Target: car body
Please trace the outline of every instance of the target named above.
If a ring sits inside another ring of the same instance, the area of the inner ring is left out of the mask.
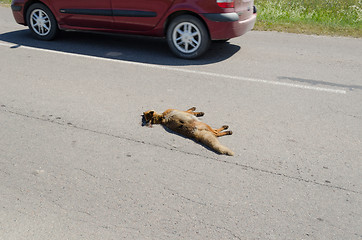
[[[29,26],[34,36],[42,40],[53,40],[60,30],[77,30],[96,31],[166,37],[173,53],[180,57],[190,59],[195,58],[206,52],[212,40],[226,40],[240,36],[252,29],[256,20],[256,10],[253,0],[136,0],[129,1],[121,0],[13,0],[11,5],[14,17],[17,23]]]

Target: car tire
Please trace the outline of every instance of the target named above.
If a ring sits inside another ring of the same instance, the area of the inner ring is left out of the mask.
[[[203,22],[196,17],[189,15],[180,15],[172,20],[167,29],[167,40],[169,47],[174,54],[178,57],[186,59],[194,59],[199,57],[207,51],[210,45],[211,41],[208,31]]]
[[[223,39],[221,40],[215,40],[211,41],[214,43],[221,44],[227,43],[230,39]]]
[[[35,3],[30,6],[27,11],[26,17],[27,21],[27,24],[33,36],[41,40],[50,40],[54,39],[59,31],[57,24],[57,22],[53,14],[49,8],[44,5],[39,3]]]

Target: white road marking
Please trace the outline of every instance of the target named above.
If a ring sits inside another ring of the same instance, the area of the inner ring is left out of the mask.
[[[26,46],[6,43],[0,41],[0,46],[3,46],[16,49],[20,48],[45,52],[58,54],[72,56],[105,61],[127,64],[132,65],[136,65],[150,68],[181,72],[186,73],[195,74],[213,77],[238,80],[250,82],[260,83],[283,86],[287,87],[303,89],[340,94],[347,94],[346,90],[327,88],[318,87],[305,85],[282,82],[273,81],[260,79],[237,76],[222,74],[200,71],[184,69],[166,66],[145,63],[133,62],[129,61],[92,56],[85,55],[73,53],[63,52],[54,50],[44,49]]]

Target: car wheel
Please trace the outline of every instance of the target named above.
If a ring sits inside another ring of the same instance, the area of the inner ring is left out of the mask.
[[[207,30],[203,22],[202,22],[197,18],[193,16],[189,15],[181,15],[172,20],[167,30],[167,41],[169,46],[171,50],[176,56],[187,59],[193,59],[198,57],[205,53],[209,47],[211,41]]]
[[[34,3],[36,4],[31,5],[27,11],[27,22],[28,26],[31,31],[32,34],[37,38],[41,40],[51,40],[55,38],[59,30],[58,29],[57,22],[54,16],[50,10],[49,8],[44,5],[39,3]]]

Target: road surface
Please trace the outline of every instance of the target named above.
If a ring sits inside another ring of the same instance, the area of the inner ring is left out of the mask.
[[[34,40],[26,28],[15,23],[9,8],[1,7],[0,13],[0,240],[35,239],[95,239],[277,239],[362,239],[362,39],[309,36],[271,32],[251,32],[226,44],[214,44],[206,55],[199,60],[189,61],[174,58],[169,51],[165,40],[127,36],[114,36],[72,32],[64,33],[55,41],[45,42]],[[163,111],[169,108],[186,109],[193,106],[206,113],[202,120],[214,127],[228,124],[234,135],[219,138],[221,142],[236,152],[234,157],[221,156],[190,140],[169,132],[160,126],[141,127],[141,113],[147,110]]]

